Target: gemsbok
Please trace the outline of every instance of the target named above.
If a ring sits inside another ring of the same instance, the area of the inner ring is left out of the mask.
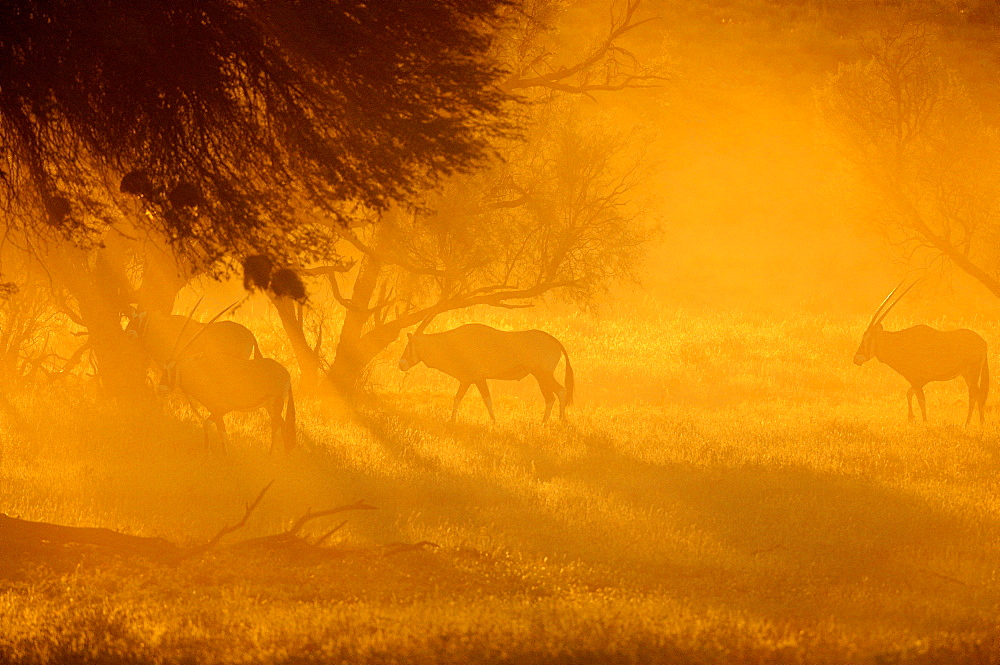
[[[912,385],[907,392],[909,421],[915,420],[911,399],[916,395],[925,423],[927,419],[923,386],[930,382],[951,380],[961,375],[965,378],[969,392],[969,402],[966,426],[970,422],[974,409],[978,405],[980,422],[984,422],[984,408],[989,389],[989,374],[986,342],[979,334],[967,329],[940,331],[925,325],[917,325],[896,332],[885,331],[881,323],[888,313],[911,288],[912,284],[887,306],[886,305],[902,284],[901,282],[883,301],[872,317],[854,357],[855,365],[861,365],[873,357],[886,364],[903,376]]]
[[[291,378],[287,369],[275,360],[258,355],[254,358],[238,357],[217,352],[190,353],[190,348],[196,344],[200,336],[208,335],[214,319],[197,332],[187,343],[166,360],[159,388],[166,393],[177,388],[188,397],[200,403],[210,412],[204,424],[206,447],[210,443],[208,421],[215,423],[223,451],[226,447],[227,439],[224,416],[233,411],[253,411],[264,407],[270,416],[272,453],[277,441],[283,440],[286,450],[291,450],[296,444],[295,406],[291,386]]]
[[[556,396],[560,402],[560,418],[565,421],[565,408],[572,403],[574,388],[573,373],[565,347],[553,335],[537,330],[505,332],[482,324],[468,324],[446,332],[430,334],[420,333],[408,334],[408,342],[398,364],[400,370],[407,371],[421,362],[457,379],[460,383],[454,402],[451,419],[455,420],[459,405],[471,384],[477,386],[492,420],[496,421],[486,379],[519,380],[531,374],[536,378],[546,404],[543,423],[548,421]],[[554,372],[561,357],[565,357],[565,388],[556,381]]]
[[[210,412],[205,424],[205,444],[210,445],[208,421],[215,423],[222,449],[226,449],[227,437],[224,418],[231,411],[254,411],[264,407],[269,414],[271,429],[271,452],[278,440],[283,440],[286,450],[294,448],[296,441],[295,409],[290,376],[286,368],[275,360],[268,358],[239,359],[219,354],[204,354],[180,357],[167,363],[161,381],[161,388],[167,392],[176,388],[205,407]]]
[[[184,348],[183,355],[188,356],[203,354],[219,354],[241,359],[261,357],[256,338],[252,332],[244,326],[233,321],[213,321],[207,324],[195,321],[191,316],[167,315],[153,311],[130,313],[126,334],[131,339],[135,339],[161,369],[178,348]]]

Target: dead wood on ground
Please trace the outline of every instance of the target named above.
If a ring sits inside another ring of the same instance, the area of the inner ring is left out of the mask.
[[[140,557],[154,562],[173,564],[199,556],[217,547],[222,539],[243,528],[272,485],[271,482],[262,489],[254,500],[246,504],[243,516],[238,522],[222,527],[211,539],[200,545],[183,547],[162,538],[138,536],[123,533],[106,528],[78,527],[19,519],[0,512],[0,577],[10,576],[22,564],[51,564],[57,567],[79,561],[89,555],[127,557]],[[335,550],[322,545],[346,524],[345,520],[313,541],[301,535],[303,528],[313,520],[345,512],[359,510],[373,510],[377,508],[361,501],[315,512],[309,511],[297,519],[286,532],[247,539],[227,546],[235,550],[262,549],[274,552],[282,552],[301,558],[301,554],[324,555],[336,554]]]

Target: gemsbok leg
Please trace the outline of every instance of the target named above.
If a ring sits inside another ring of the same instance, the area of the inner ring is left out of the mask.
[[[210,448],[209,436],[207,424],[210,421],[215,423],[217,432],[219,436],[219,440],[221,452],[224,453],[227,451],[227,434],[224,419],[224,414],[216,414],[212,413],[206,421],[205,436],[206,444],[206,448]]]
[[[565,414],[567,395],[567,389],[563,386],[560,385],[556,393],[559,399],[560,413],[560,420],[564,423],[566,420],[566,412]]]
[[[972,378],[966,373],[965,378],[968,385],[969,401],[967,417],[965,424],[968,427],[976,405],[979,400],[978,393],[979,393],[978,382],[978,377]]]
[[[979,390],[977,397],[979,409],[980,422],[983,426],[985,416],[984,412],[985,406],[989,391],[989,381],[990,383],[988,360],[984,356],[980,372]]]
[[[451,416],[451,421],[455,421],[458,409],[460,404],[471,384],[465,382],[461,382],[453,404],[453,410]]]
[[[926,406],[924,393],[923,386],[914,388],[914,390],[921,410],[923,422],[927,422]]]
[[[545,409],[542,422],[543,424],[547,423],[551,413],[552,408],[556,398],[554,394],[550,391],[543,390],[543,395],[545,402]]]
[[[272,454],[276,443],[281,437],[284,426],[284,419],[282,415],[283,398],[278,398],[267,405],[271,429],[271,445],[269,453]]]
[[[567,396],[567,389],[555,379],[554,374],[551,378],[551,391],[559,398],[559,407],[560,411],[559,413],[560,421],[565,422],[566,418],[565,412]]]
[[[208,419],[212,414],[203,417],[192,398],[185,394],[185,400],[194,418],[202,427],[204,435],[204,448],[207,449],[210,447],[209,436],[209,428]]]
[[[912,405],[912,399],[914,395],[917,397],[918,403],[921,409],[923,422],[927,421],[925,401],[925,398],[922,385],[921,387],[912,387],[907,391],[908,411],[908,419],[911,423],[915,420],[915,416]]]
[[[545,401],[545,410],[543,418],[543,424],[547,423],[556,398],[557,393],[564,395],[565,391],[561,385],[557,382],[551,374],[547,374],[543,372],[539,372],[534,374]],[[560,397],[560,417],[564,420],[564,405]]]
[[[496,421],[494,413],[488,385],[485,380],[475,383],[485,403],[492,421]]]

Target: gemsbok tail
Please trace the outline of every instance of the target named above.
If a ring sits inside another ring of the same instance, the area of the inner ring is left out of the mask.
[[[286,412],[283,432],[285,441],[286,451],[292,450],[296,445],[296,425],[294,399],[292,391],[289,387],[288,395],[287,408]]]
[[[564,346],[560,343],[566,364],[565,373],[565,378],[566,398],[565,405],[568,406],[573,403],[574,387],[574,377],[568,354]]]

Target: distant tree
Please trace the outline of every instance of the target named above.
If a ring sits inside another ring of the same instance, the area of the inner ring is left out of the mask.
[[[968,3],[959,3],[960,9],[967,17],[970,22],[976,23],[992,27],[1000,26],[1000,0],[981,0],[978,2],[973,2],[970,7]]]
[[[636,279],[653,225],[642,217],[643,207],[629,200],[642,176],[641,154],[624,133],[550,109],[553,123],[539,124],[515,159],[474,179],[457,179],[427,201],[424,210],[399,210],[381,216],[376,223],[342,233],[362,257],[355,271],[328,273],[335,297],[347,309],[331,370],[333,379],[343,389],[351,391],[366,366],[407,328],[419,324],[422,330],[438,313],[480,305],[508,308],[528,307],[552,291],[579,302],[588,302],[614,282]],[[353,281],[349,292],[341,294],[340,274]]]
[[[408,327],[426,326],[437,313],[480,305],[526,308],[553,292],[586,302],[616,281],[635,278],[652,226],[631,198],[642,175],[642,151],[630,133],[601,122],[599,114],[586,114],[571,98],[663,84],[663,62],[643,63],[624,47],[624,37],[647,21],[638,17],[639,1],[611,2],[610,21],[593,43],[571,56],[557,57],[553,39],[564,4],[543,0],[528,3],[496,42],[496,56],[512,74],[500,86],[532,101],[522,116],[523,136],[493,142],[500,158],[476,173],[454,177],[409,205],[382,212],[359,207],[353,224],[339,232],[346,246],[342,251],[357,258],[356,263],[314,268],[302,272],[327,276],[335,298],[345,311],[329,376],[344,394],[356,390],[368,364]],[[321,367],[324,363],[310,353],[308,344],[299,343],[300,367]],[[300,322],[289,335],[303,339]]]
[[[885,30],[866,41],[867,60],[842,66],[815,94],[821,117],[877,203],[884,232],[907,259],[922,251],[949,260],[1000,297],[1000,173],[997,169],[1000,137],[986,122],[954,72],[949,70],[933,51],[934,36],[922,25],[909,24]]]
[[[490,154],[492,141],[510,128],[502,118],[508,96],[498,86],[502,73],[489,53],[503,11],[515,5],[503,0],[397,0],[382,2],[318,0],[90,0],[13,0],[0,4],[0,222],[29,249],[46,256],[50,270],[65,281],[90,338],[107,389],[129,393],[143,376],[139,360],[124,357],[120,315],[126,301],[157,280],[134,281],[135,243],[150,241],[182,257],[172,277],[210,269],[219,272],[234,264],[224,259],[262,253],[285,258],[315,255],[323,241],[302,228],[304,211],[340,220],[343,200],[380,210],[413,197],[444,176],[472,170]],[[173,283],[153,304],[167,309],[179,285]]]

